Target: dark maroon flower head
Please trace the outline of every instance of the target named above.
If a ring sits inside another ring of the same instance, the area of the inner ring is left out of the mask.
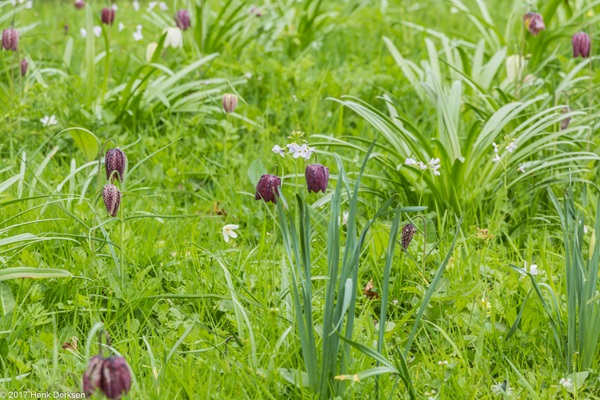
[[[25,76],[27,72],[28,68],[28,62],[24,58],[20,63],[20,68],[21,76]]]
[[[567,129],[569,125],[571,118],[572,117],[567,117],[560,121],[560,129],[563,130]],[[571,112],[570,108],[568,107],[564,107],[561,111],[561,113],[565,114]]]
[[[125,169],[127,163],[127,159],[125,154],[121,149],[115,148],[107,151],[105,157],[105,162],[106,178],[107,180],[111,179],[111,175],[113,181],[117,179],[122,182],[124,177]]]
[[[132,382],[130,370],[126,361],[123,357],[113,356],[104,360],[100,388],[104,393],[108,399],[119,399],[122,395],[130,390]]]
[[[255,5],[252,5],[249,9],[248,13],[251,15],[255,15],[257,17],[261,17],[263,16],[263,12]]]
[[[576,58],[580,56],[583,58],[587,58],[590,56],[591,46],[591,41],[589,35],[583,32],[578,32],[572,37],[573,57]]]
[[[417,230],[415,226],[413,224],[409,223],[403,227],[402,232],[401,243],[404,250],[406,250],[410,244]]]
[[[76,9],[82,9],[85,5],[85,4],[84,0],[74,0],[74,4]]]
[[[112,25],[114,21],[115,17],[115,10],[112,8],[103,8],[101,14],[101,19],[102,23],[108,25]]]
[[[176,24],[180,29],[184,31],[188,29],[189,28],[191,24],[190,17],[188,10],[184,9],[181,9],[176,12],[175,16],[175,20]]]
[[[17,30],[11,27],[3,30],[2,33],[2,48],[9,51],[17,51],[18,49],[19,34]]]
[[[262,199],[266,202],[271,202],[276,203],[277,201],[276,197],[279,195],[279,189],[281,186],[281,180],[278,176],[270,174],[264,174],[260,179],[256,189],[255,201]]]
[[[238,99],[236,95],[234,94],[224,94],[223,97],[222,102],[224,110],[228,113],[232,113],[235,109],[236,108],[238,103]]]
[[[86,370],[83,376],[83,389],[85,393],[86,397],[91,396],[96,390],[100,388],[102,369],[104,361],[104,357],[97,355],[90,359]]]
[[[114,185],[109,183],[104,186],[102,193],[103,200],[107,211],[110,216],[115,217],[118,212],[120,206],[121,198],[121,193],[119,189]]]
[[[305,174],[307,184],[308,192],[316,192],[322,191],[324,194],[328,186],[329,174],[329,169],[321,164],[311,164],[306,167]]]
[[[131,374],[127,362],[123,357],[115,356],[107,358],[98,355],[91,358],[83,377],[83,387],[86,397],[88,397],[98,390],[104,393],[107,398],[112,400],[119,399],[130,390],[132,382]]]
[[[546,29],[543,19],[541,15],[537,13],[530,12],[525,14],[523,18],[526,29],[534,36],[537,36],[540,31]]]

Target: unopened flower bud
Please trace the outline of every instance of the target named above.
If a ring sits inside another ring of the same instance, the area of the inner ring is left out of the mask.
[[[28,68],[28,62],[24,58],[20,63],[20,68],[21,76],[25,76],[27,72]]]
[[[260,179],[256,189],[255,201],[262,199],[266,202],[271,202],[276,203],[276,195],[279,195],[279,189],[281,186],[281,180],[278,176],[270,174],[264,174]]]
[[[238,103],[238,99],[236,95],[234,94],[225,94],[223,97],[222,101],[224,110],[228,113],[232,113],[235,109],[236,108]]]
[[[185,9],[181,9],[176,12],[175,16],[175,20],[176,24],[180,29],[184,31],[188,29],[191,25],[189,12]]]
[[[545,25],[543,19],[541,15],[537,13],[530,12],[525,14],[523,18],[526,29],[534,36],[537,36],[540,31],[545,29]]]
[[[117,179],[122,182],[124,177],[125,169],[127,163],[127,159],[125,154],[121,149],[115,148],[107,151],[105,157],[105,163],[106,179],[110,180],[112,175],[112,180]]]
[[[591,41],[589,35],[583,32],[578,32],[572,37],[573,57],[576,58],[580,56],[583,58],[588,58],[590,54],[591,48]]]
[[[415,226],[413,224],[409,223],[403,227],[402,231],[401,244],[404,250],[406,250],[410,244],[417,230]]]
[[[118,212],[121,200],[121,193],[119,189],[114,185],[109,183],[104,186],[102,193],[103,200],[107,211],[110,216],[115,217]]]
[[[306,167],[305,176],[307,184],[308,192],[314,192],[316,193],[320,191],[325,192],[328,185],[329,175],[329,169],[321,164],[311,164]]]
[[[85,5],[85,4],[84,0],[74,0],[74,5],[76,9],[82,9]]]
[[[92,357],[84,374],[83,379],[83,387],[86,397],[90,396],[97,391],[101,391],[109,399],[119,399],[130,390],[132,382],[131,374],[126,360],[122,357],[118,356],[114,356],[107,358],[106,359],[99,355]]]
[[[101,19],[102,23],[108,25],[112,25],[114,21],[115,17],[115,10],[112,8],[103,8],[101,14]]]
[[[7,28],[2,31],[2,48],[9,51],[17,51],[18,48],[19,34],[17,30],[11,27],[12,28]]]
[[[569,125],[571,118],[572,117],[565,117],[560,123],[560,129],[563,130],[567,129]],[[562,114],[565,114],[571,112],[570,108],[568,107],[564,107],[561,111]]]

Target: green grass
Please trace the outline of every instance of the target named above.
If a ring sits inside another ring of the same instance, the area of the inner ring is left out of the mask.
[[[441,399],[531,398],[599,398],[597,303],[598,245],[598,197],[597,60],[571,59],[571,35],[582,29],[592,34],[594,56],[600,11],[599,1],[537,2],[547,30],[532,38],[521,25],[526,4],[501,1],[368,1],[280,0],[257,4],[264,16],[247,14],[252,2],[198,0],[167,2],[168,12],[118,1],[115,25],[96,38],[92,32],[106,3],[89,2],[79,11],[70,2],[34,0],[33,9],[0,1],[0,30],[13,24],[21,33],[18,53],[0,52],[0,390],[79,392],[87,361],[98,352],[97,331],[102,325],[112,340],[107,353],[124,355],[134,376],[130,399],[436,398]],[[304,178],[305,161],[272,153],[273,145],[286,146],[292,131],[301,131],[331,175],[326,194],[307,194]],[[129,162],[118,217],[108,218],[100,193],[106,181],[100,153],[115,146],[125,150]],[[179,8],[191,10],[193,26],[183,34],[183,49],[163,48],[164,31]],[[274,167],[283,180],[283,198],[275,205],[253,199],[259,177]],[[528,61],[518,82],[507,81],[506,56],[523,53]],[[441,158],[441,176],[405,165],[406,157],[425,161]],[[397,236],[409,221],[419,229],[407,251],[402,250]],[[492,163],[494,141],[504,149],[515,138],[518,148],[500,163]],[[223,93],[236,93],[240,100],[235,113],[225,114],[220,103]],[[222,227],[237,223],[239,238],[224,242]],[[559,129],[567,104],[572,118],[568,130]],[[44,128],[39,119],[55,114],[59,124]],[[538,265],[538,275],[522,275],[524,263]],[[362,289],[371,279],[379,296],[365,296]],[[20,77],[17,64],[25,57],[29,63],[28,75]],[[149,42],[160,43],[150,62],[145,59]],[[132,40],[137,24],[143,25],[143,41]],[[497,393],[504,380],[512,390],[510,394]],[[347,225],[339,223],[349,211]]]

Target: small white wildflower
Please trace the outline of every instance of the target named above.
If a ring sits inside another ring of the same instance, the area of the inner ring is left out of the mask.
[[[492,160],[492,162],[497,163],[495,162],[500,162],[501,160],[498,154],[495,154]]]
[[[520,164],[518,168],[518,171],[522,173],[523,173],[527,172],[525,170],[524,164]]]
[[[424,163],[420,161],[418,163],[419,168],[424,171],[425,170],[427,169],[427,164]]]
[[[148,3],[148,8],[150,11],[154,9],[154,8],[157,4],[157,2],[156,1],[152,1]]]
[[[284,151],[286,150],[278,145],[275,145],[272,149],[273,152],[282,156],[283,158],[284,156]]]
[[[123,31],[125,27],[123,23],[121,22],[119,22],[118,26],[118,30],[119,32]]]
[[[82,37],[82,38],[86,38],[87,37],[87,33],[86,29],[82,28],[80,29],[80,33]]]
[[[164,2],[160,2],[159,7],[160,9],[164,11],[168,10],[168,7],[166,3]]]
[[[246,72],[244,75],[245,78],[247,79],[251,79],[253,75],[252,74],[251,72]]]
[[[100,36],[102,33],[102,27],[98,26],[94,26],[93,28],[93,32],[96,37],[100,37]]]
[[[135,11],[139,11],[140,8],[140,4],[138,0],[134,0],[133,3],[133,7]]]
[[[133,33],[133,37],[135,41],[141,41],[143,38],[142,29],[143,29],[142,25],[137,25],[137,27],[136,32]]]
[[[524,269],[530,273],[532,275],[538,275],[539,271],[538,270],[538,266],[535,264],[531,264],[528,268],[528,264],[526,261],[524,264]]]
[[[349,216],[349,212],[347,211],[343,211],[342,216],[342,225],[347,225]]]
[[[512,395],[513,389],[509,385],[507,381],[505,379],[505,381],[492,385],[490,388],[493,394],[498,396],[501,395],[508,395],[508,396]]]
[[[392,300],[392,304],[395,306],[398,306],[399,302],[397,299],[393,299],[395,300]]]
[[[417,163],[417,161],[416,160],[411,158],[407,158],[405,161],[405,165],[412,166],[416,165]]]
[[[494,148],[494,152],[497,153],[498,153],[498,145],[494,142],[493,141],[492,145]]]
[[[559,382],[560,385],[567,389],[571,388],[573,385],[573,384],[570,378],[561,378]]]
[[[516,143],[514,140],[510,142],[508,146],[506,146],[506,150],[510,153],[514,152],[515,149],[516,151],[517,145],[516,147]]]
[[[31,0],[29,1],[27,1],[26,6],[27,9],[32,9],[33,7],[33,1]]]
[[[57,124],[58,122],[54,114],[50,116],[45,116],[39,120],[41,122],[43,127],[47,127],[52,126]]]
[[[446,360],[441,360],[440,362],[439,360],[437,364],[440,365],[447,365],[450,363]]]
[[[225,225],[222,229],[222,232],[224,239],[225,242],[228,243],[231,237],[234,239],[238,237],[238,234],[234,231],[239,228],[239,225],[231,224],[227,224],[229,225]]]
[[[118,10],[118,6],[115,4],[113,4],[112,7],[113,10],[116,11]]]
[[[429,164],[432,169],[433,173],[435,176],[439,176],[440,175],[440,171],[439,170],[441,166],[440,163],[440,159],[438,158],[434,158],[429,161]]]

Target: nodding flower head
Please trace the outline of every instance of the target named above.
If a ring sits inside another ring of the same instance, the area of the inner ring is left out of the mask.
[[[545,30],[545,25],[543,19],[541,15],[537,13],[530,12],[525,14],[523,18],[526,29],[534,36],[537,36],[541,30]]]
[[[74,0],[74,5],[76,9],[82,9],[85,5],[85,4],[84,0]]]
[[[234,94],[228,94],[230,93],[223,95],[222,104],[223,105],[223,109],[228,113],[232,113],[235,109],[236,108],[238,103],[238,99],[236,95]]]
[[[328,186],[329,174],[329,169],[321,164],[311,164],[306,167],[305,176],[307,184],[308,192],[316,192],[322,191],[324,194]]]
[[[21,76],[25,76],[27,72],[28,68],[28,62],[24,58],[20,63],[20,68]]]
[[[413,224],[409,223],[403,227],[402,232],[401,240],[401,244],[404,250],[406,250],[409,246],[417,230],[415,226]]]
[[[180,29],[184,31],[188,29],[191,25],[189,12],[185,9],[181,9],[176,12],[175,16],[175,20],[176,24]]]
[[[573,57],[576,58],[580,56],[583,58],[587,58],[590,56],[591,46],[591,41],[589,35],[583,32],[578,32],[572,37]]]
[[[107,151],[105,156],[105,160],[106,180],[111,179],[112,174],[112,180],[117,179],[122,182],[124,177],[125,169],[127,163],[127,159],[125,154],[121,149],[115,148]]]
[[[115,217],[119,210],[121,199],[121,193],[119,189],[114,185],[109,183],[104,186],[102,193],[103,200],[107,211],[110,216]]]
[[[112,8],[103,8],[101,14],[101,19],[102,23],[108,25],[112,25],[114,21],[115,17],[115,10]]]
[[[276,197],[279,195],[279,190],[281,186],[281,180],[278,176],[270,174],[265,174],[261,176],[261,177],[257,185],[255,197],[255,200],[263,200],[266,202],[271,202],[276,203],[277,201]]]
[[[571,118],[572,117],[565,117],[560,123],[560,129],[563,130],[567,129],[569,125]],[[562,114],[570,113],[571,111],[569,107],[564,107],[561,111]]]
[[[95,392],[99,390],[109,399],[119,399],[130,390],[132,382],[131,374],[127,362],[123,357],[115,356],[104,358],[100,355],[96,355],[90,359],[88,366],[83,376],[83,386],[86,396],[90,396]]]
[[[2,48],[9,51],[17,51],[18,49],[19,34],[17,30],[12,27],[2,30],[2,38],[1,40],[2,44]]]

